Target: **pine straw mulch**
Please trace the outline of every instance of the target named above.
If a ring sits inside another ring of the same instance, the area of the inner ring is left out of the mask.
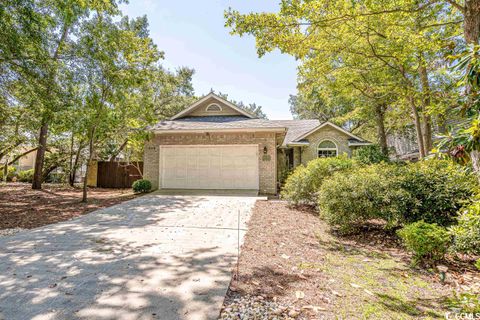
[[[44,184],[42,190],[32,190],[30,184],[24,183],[2,183],[0,186],[0,229],[19,228],[23,228],[28,229],[71,219],[85,214],[89,212],[135,198],[136,196],[131,189],[113,189],[91,188],[88,192],[88,203],[82,203],[82,189],[56,184]]]
[[[393,319],[444,318],[445,312],[449,311],[448,299],[454,290],[480,293],[480,274],[470,264],[446,263],[450,267],[445,283],[441,282],[435,267],[428,269],[415,268],[411,266],[411,258],[401,247],[393,234],[387,234],[374,225],[367,231],[350,237],[339,237],[332,234],[326,224],[311,210],[289,208],[284,201],[258,201],[254,209],[239,261],[239,275],[233,277],[226,301],[231,302],[235,297],[248,295],[261,296],[302,310],[300,317],[308,319]]]

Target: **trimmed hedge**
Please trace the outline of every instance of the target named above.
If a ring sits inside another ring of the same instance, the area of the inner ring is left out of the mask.
[[[302,204],[311,205],[315,205],[318,191],[324,180],[336,172],[348,170],[354,166],[354,161],[343,154],[342,156],[329,158],[319,158],[311,161],[305,166],[302,165],[296,168],[293,172],[287,179],[281,193],[281,197],[286,200],[295,205]]]
[[[468,254],[480,255],[480,202],[478,201],[462,210],[458,219],[458,224],[451,227],[449,231],[453,237],[453,242],[452,249],[457,252]]]
[[[351,231],[355,226],[373,218],[377,218],[385,220],[388,226],[396,226],[422,220],[428,223],[436,223],[443,226],[447,226],[454,223],[459,209],[474,196],[478,186],[477,180],[462,168],[446,160],[432,160],[417,163],[404,165],[388,164],[378,164],[345,172],[339,172],[326,181],[321,185],[317,201],[320,213],[330,224],[345,232]]]
[[[406,222],[413,222],[421,220],[445,226],[455,223],[458,212],[465,204],[465,203],[473,198],[478,190],[478,180],[472,175],[467,173],[464,167],[458,165],[448,160],[439,160],[432,159],[406,165],[402,171],[402,182],[401,187],[405,190],[412,196],[412,200],[408,205],[407,210],[404,214],[404,218]]]
[[[145,179],[139,179],[141,180],[137,180],[132,184],[132,188],[135,193],[147,193],[151,191],[152,187],[152,185],[150,181]]]
[[[443,259],[451,239],[449,234],[446,229],[435,224],[430,224],[423,221],[418,221],[408,225],[396,232],[402,240],[406,248],[414,254],[414,262],[428,261],[433,262],[438,261]]]
[[[406,209],[406,204],[411,201],[410,196],[406,191],[401,188],[400,174],[395,172],[399,167],[385,164],[379,164],[360,168],[347,172],[341,172],[334,175],[329,179],[325,181],[320,190],[318,196],[318,207],[320,212],[320,216],[342,233],[349,233],[368,220],[376,218],[385,220],[391,225],[396,225],[400,223],[400,218]]]

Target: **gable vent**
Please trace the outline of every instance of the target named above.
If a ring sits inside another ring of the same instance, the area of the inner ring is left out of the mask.
[[[222,109],[218,104],[214,103],[213,103],[209,105],[208,105],[205,110],[208,112],[218,112],[222,111]]]

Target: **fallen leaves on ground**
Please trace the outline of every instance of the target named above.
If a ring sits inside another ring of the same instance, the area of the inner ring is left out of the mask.
[[[21,228],[29,229],[74,218],[103,207],[107,207],[137,197],[133,193],[131,189],[114,189],[90,188],[88,192],[88,203],[82,203],[82,189],[58,184],[43,184],[42,190],[32,190],[29,183],[14,183],[0,184],[0,229]]]

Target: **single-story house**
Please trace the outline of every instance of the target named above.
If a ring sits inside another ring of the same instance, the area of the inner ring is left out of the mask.
[[[371,143],[330,122],[321,123],[317,120],[268,120],[259,118],[211,92],[168,120],[162,121],[152,127],[153,137],[145,144],[144,163],[144,178],[150,180],[155,189],[251,189],[263,194],[276,194],[280,175],[284,172],[318,157],[330,157],[345,153],[350,155],[353,149]]]

